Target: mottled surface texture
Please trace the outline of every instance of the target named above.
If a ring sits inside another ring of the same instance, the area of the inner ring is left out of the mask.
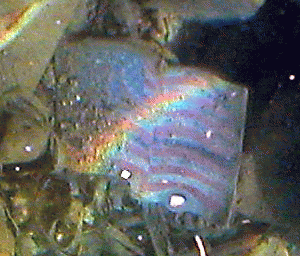
[[[58,86],[57,95],[56,117],[61,141],[67,146],[65,163],[76,171],[86,171],[95,173],[112,172],[118,175],[125,169],[131,173],[130,181],[133,193],[146,204],[155,202],[164,205],[177,212],[190,212],[201,215],[209,221],[223,224],[226,218],[235,188],[236,177],[239,170],[237,158],[242,149],[243,130],[245,119],[247,92],[244,88],[225,82],[208,71],[192,69],[173,69],[160,76],[150,76],[144,69],[148,66],[144,56],[127,44],[107,43],[93,39],[65,45],[59,49],[55,55],[57,75],[61,76],[65,73],[74,81]],[[186,199],[182,206],[175,207],[169,206],[172,195],[177,195]],[[62,159],[59,166],[64,165]]]

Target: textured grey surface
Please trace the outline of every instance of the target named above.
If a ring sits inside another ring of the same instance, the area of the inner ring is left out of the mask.
[[[130,171],[132,175],[129,179],[134,196],[140,199],[144,204],[158,203],[176,212],[189,212],[202,215],[207,221],[224,224],[227,220],[232,199],[236,186],[239,163],[238,159],[242,150],[242,145],[247,98],[247,89],[222,80],[208,70],[174,68],[158,76],[146,68],[150,64],[146,54],[142,54],[128,43],[123,43],[93,39],[87,39],[64,45],[56,51],[55,57],[57,78],[67,75],[64,83],[58,85],[56,99],[56,119],[62,144],[67,144],[66,154],[62,153],[68,160],[63,163],[62,157],[58,167],[72,168],[76,171],[88,171],[88,164],[92,165],[91,172],[96,173],[114,172],[117,176],[124,170]],[[186,200],[183,205],[176,207],[169,205],[172,195],[181,196]]]

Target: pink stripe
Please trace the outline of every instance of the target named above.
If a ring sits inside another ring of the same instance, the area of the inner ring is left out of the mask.
[[[222,179],[222,181],[217,182],[213,179],[208,178],[205,174],[201,174],[199,171],[195,171],[185,167],[179,166],[166,165],[162,166],[151,166],[149,169],[149,175],[153,176],[158,174],[171,175],[173,174],[182,176],[183,181],[186,178],[190,178],[212,187],[217,190],[222,191],[226,188],[226,180]]]
[[[174,90],[174,86],[179,85],[191,85],[195,87],[199,87],[203,88],[207,87],[207,85],[208,81],[201,77],[201,78],[197,76],[193,75],[185,75],[169,76],[165,76],[159,79],[149,79],[146,84],[149,89],[155,89],[165,87],[170,87],[171,84]]]
[[[143,185],[144,191],[149,192],[157,192],[170,189],[170,190],[174,190],[174,188],[177,188],[185,191],[192,195],[195,199],[201,203],[208,209],[216,210],[224,206],[222,203],[222,199],[221,201],[219,197],[217,201],[214,197],[213,193],[212,196],[208,196],[202,193],[201,191],[194,187],[187,185],[183,183],[177,183],[169,182],[167,183],[151,183],[145,184]],[[225,193],[223,197],[226,197]]]
[[[193,162],[198,164],[199,165],[204,166],[211,171],[214,171],[218,173],[222,173],[222,175],[231,175],[235,173],[235,171],[230,169],[231,168],[224,168],[223,166],[216,164],[215,160],[211,160],[206,157],[208,156],[204,156],[198,149],[192,149],[188,147],[181,145],[174,145],[171,147],[167,147],[163,146],[159,147],[152,147],[152,152],[151,156],[164,157],[168,158],[173,157],[180,157],[184,159],[188,162]]]

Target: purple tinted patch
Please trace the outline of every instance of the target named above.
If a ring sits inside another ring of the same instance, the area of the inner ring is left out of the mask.
[[[232,201],[239,169],[238,157],[241,152],[247,100],[247,90],[242,87],[226,82],[208,71],[178,68],[158,77],[151,73],[147,56],[125,43],[104,42],[88,39],[75,44],[67,45],[58,51],[56,71],[62,75],[66,73],[75,77],[78,85],[70,88],[63,84],[58,92],[58,99],[76,98],[79,94],[81,101],[68,107],[63,104],[58,106],[57,121],[61,121],[74,119],[76,129],[62,133],[63,140],[67,141],[71,137],[82,138],[82,148],[89,149],[84,151],[73,146],[68,154],[77,155],[82,167],[73,164],[75,171],[112,172],[119,176],[124,170],[131,173],[128,177],[133,195],[144,204],[158,203],[176,212],[189,212],[203,216],[207,221],[224,224]],[[180,205],[171,205],[170,200],[174,194],[185,199]]]

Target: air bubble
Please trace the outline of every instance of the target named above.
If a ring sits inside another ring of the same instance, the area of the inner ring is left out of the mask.
[[[243,225],[244,224],[248,224],[252,222],[248,219],[244,219],[246,220],[242,220]]]
[[[30,146],[25,146],[24,150],[27,152],[31,152],[32,151],[32,147]]]
[[[124,179],[126,180],[130,178],[132,174],[129,170],[122,170],[121,175],[120,176]]]
[[[295,79],[295,75],[290,75],[289,78],[290,80],[294,80]]]
[[[206,137],[206,138],[210,138],[212,134],[212,132],[213,131],[209,130],[205,133]]]
[[[182,206],[185,202],[186,201],[185,197],[184,197],[180,195],[173,195],[170,197],[170,201],[169,203],[171,207],[177,207]]]
[[[63,240],[63,235],[64,237],[63,233],[57,233],[56,235],[56,239],[59,243],[60,242]]]

